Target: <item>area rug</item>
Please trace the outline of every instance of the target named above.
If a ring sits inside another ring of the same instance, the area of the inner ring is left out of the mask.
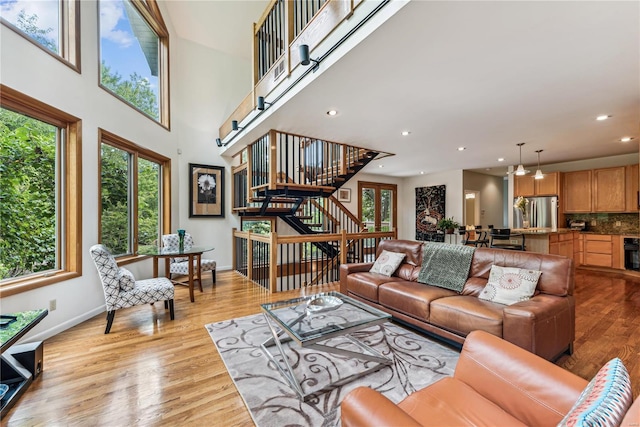
[[[260,346],[271,335],[263,315],[259,314],[246,317],[205,325],[224,362],[256,425],[260,427],[283,426],[340,426],[339,405],[345,395],[358,386],[367,386],[377,390],[396,403],[412,393],[446,376],[452,375],[459,356],[456,350],[392,323],[369,327],[351,335],[392,360],[392,364],[329,391],[322,392],[324,387],[356,372],[363,371],[373,363],[299,347],[293,342],[285,343],[285,351],[305,393],[321,390],[306,402],[301,401],[273,363],[268,360]],[[334,338],[325,344],[340,346],[342,338]],[[278,351],[271,348],[273,355]]]

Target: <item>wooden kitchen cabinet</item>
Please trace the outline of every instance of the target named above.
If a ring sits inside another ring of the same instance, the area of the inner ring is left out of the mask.
[[[638,212],[640,203],[639,186],[639,164],[634,165],[630,165],[625,167],[626,179],[626,184],[625,188],[626,198],[625,196],[626,204],[626,212]]]
[[[519,176],[515,176],[514,181],[514,194],[516,197],[521,196],[525,197],[540,196],[556,196],[560,194],[560,172],[553,172],[545,174],[543,179],[536,180],[533,175]]]
[[[572,232],[573,236],[573,245],[574,255],[573,253],[574,264],[576,267],[584,264],[584,239],[582,234],[576,231]]]
[[[625,190],[626,176],[625,167],[612,167],[614,168],[593,169],[593,212],[624,212],[626,208],[625,198],[626,194]]]
[[[514,176],[514,194],[516,198],[520,196],[525,197],[530,197],[535,195],[535,181],[533,176],[529,175],[523,176]]]
[[[565,172],[563,175],[564,213],[587,213],[592,212],[591,208],[592,188],[592,170],[582,170],[584,171]]]
[[[619,269],[624,269],[623,263],[624,263],[622,240],[622,236],[616,235],[602,235],[584,234],[584,265],[605,267]]]
[[[535,195],[540,196],[556,196],[560,195],[560,172],[553,172],[544,174],[544,178],[539,180],[535,180]]]
[[[573,233],[551,233],[549,236],[549,253],[552,254],[564,256],[568,258],[574,258],[574,248]]]

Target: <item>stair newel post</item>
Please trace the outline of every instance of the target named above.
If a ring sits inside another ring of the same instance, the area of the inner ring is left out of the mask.
[[[277,292],[277,268],[278,270],[277,261],[277,250],[278,240],[276,232],[270,232],[270,242],[269,246],[270,254],[270,264],[269,268],[270,284],[270,292]]]
[[[347,149],[345,145],[344,144],[340,144],[340,170],[339,174],[343,176],[347,174]]]
[[[269,190],[276,190],[277,178],[277,134],[276,130],[271,129],[269,133],[269,151],[268,155],[269,169]]]
[[[253,180],[253,159],[252,155],[253,151],[253,144],[247,146],[246,151],[247,149],[247,179],[246,186],[247,184],[246,193],[246,207],[251,203],[253,198],[253,194],[251,189]]]
[[[340,263],[342,264],[346,264],[347,262],[347,233],[345,229],[341,230],[340,252]]]
[[[253,250],[252,237],[252,233],[249,229],[249,231],[247,231],[247,252],[246,256],[247,262],[247,279],[251,281],[252,281],[253,271]]]
[[[236,238],[236,233],[237,229],[236,228],[232,228],[232,271],[237,271],[237,260],[236,258],[237,254],[236,249],[237,251]]]

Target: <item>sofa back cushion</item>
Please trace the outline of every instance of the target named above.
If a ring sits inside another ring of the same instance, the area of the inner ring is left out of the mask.
[[[471,266],[468,282],[464,289],[462,294],[476,294],[479,284],[488,280],[493,265],[541,271],[542,273],[539,279],[536,291],[542,293],[559,296],[573,295],[574,286],[573,260],[565,257],[560,256],[518,251],[483,248],[476,248]]]
[[[419,242],[407,240],[394,240],[382,240],[379,245],[376,252],[376,259],[381,255],[384,250],[391,252],[402,253],[406,255],[403,261],[393,275],[409,281],[417,281],[422,262],[422,242]]]

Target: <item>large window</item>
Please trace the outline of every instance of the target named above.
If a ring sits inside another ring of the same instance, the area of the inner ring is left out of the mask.
[[[79,23],[79,0],[0,0],[0,19],[3,24],[22,35],[35,44],[42,48],[47,52],[61,59],[73,68],[79,71],[80,62]]]
[[[158,245],[161,235],[170,230],[169,205],[169,195],[170,159],[140,147],[104,130],[100,130],[101,151],[100,172],[100,240],[115,256],[134,256],[142,246]]]
[[[81,181],[79,120],[74,117],[24,95],[0,84],[0,155],[2,162],[0,169],[0,292],[4,296],[80,275]]]
[[[121,99],[153,119],[168,127],[168,70],[168,34],[155,1],[125,0],[99,0],[100,18],[100,85]]]

